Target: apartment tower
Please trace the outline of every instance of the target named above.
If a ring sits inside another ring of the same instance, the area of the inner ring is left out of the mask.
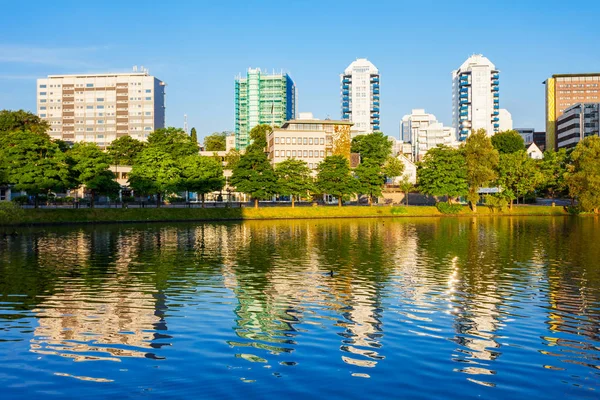
[[[37,80],[37,112],[39,117],[49,122],[51,129],[49,133],[52,138],[72,143],[77,142],[94,142],[101,148],[105,148],[114,140],[123,136],[129,136],[142,141],[146,140],[149,134],[156,129],[165,127],[165,83],[147,73],[147,69],[141,72],[94,74],[53,75]]]
[[[348,120],[354,123],[354,130],[361,133],[369,133],[380,130],[380,78],[378,69],[369,61],[364,58],[359,58],[350,64],[340,76],[341,86],[341,110],[342,120]]]
[[[411,114],[403,116],[401,123],[401,134],[403,143],[410,143],[412,161],[420,161],[429,150],[441,144],[449,146],[454,146],[458,144],[456,141],[456,134],[454,128],[446,127],[436,119],[435,115],[426,113],[424,109],[413,109]]]
[[[235,141],[237,150],[244,150],[250,143],[249,134],[252,128],[263,123],[275,126],[280,126],[285,122],[295,118],[296,110],[296,90],[294,82],[287,73],[271,74],[264,73],[258,68],[254,69],[249,68],[245,77],[239,76],[235,78]]]
[[[546,149],[558,150],[557,123],[558,118],[570,107],[578,103],[596,103],[600,102],[600,73],[584,73],[580,74],[560,74],[554,75],[543,82],[546,87]]]
[[[499,72],[491,61],[479,53],[470,57],[456,70],[452,72],[453,84],[452,88],[453,114],[453,126],[457,133],[458,141],[464,141],[470,133],[484,128],[489,136],[500,131],[499,86]]]

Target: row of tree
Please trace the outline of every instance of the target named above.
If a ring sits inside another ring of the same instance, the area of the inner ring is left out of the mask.
[[[490,196],[489,200],[501,205],[506,204],[511,208],[516,199],[537,195],[546,195],[552,198],[565,195],[577,200],[584,211],[597,211],[600,207],[600,139],[596,136],[584,138],[570,153],[563,149],[557,152],[548,149],[542,160],[533,159],[528,156],[521,136],[516,131],[508,131],[496,134],[490,138],[483,129],[469,135],[465,144],[459,148],[440,146],[430,150],[418,165],[417,177],[419,192],[434,196],[446,196],[450,204],[454,198],[465,196],[474,210],[480,198],[480,188],[485,187],[496,187],[499,192]]]

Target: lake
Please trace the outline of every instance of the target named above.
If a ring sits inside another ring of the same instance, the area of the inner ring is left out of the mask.
[[[467,217],[453,218],[264,221],[231,223],[106,225],[64,228],[54,227],[0,231],[0,386],[2,399],[57,398],[245,398],[249,399],[314,398],[507,399],[600,398],[600,221],[593,217]]]

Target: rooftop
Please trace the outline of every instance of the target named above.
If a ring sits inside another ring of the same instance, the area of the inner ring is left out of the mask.
[[[68,74],[52,75],[48,75],[48,78],[55,78],[74,77],[78,78],[95,77],[105,77],[128,76],[150,76],[148,72],[124,72],[122,73],[113,73],[79,74]]]

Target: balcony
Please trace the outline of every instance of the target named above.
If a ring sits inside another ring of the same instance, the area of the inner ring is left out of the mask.
[[[378,131],[380,130],[380,126],[378,125],[374,125],[373,128],[373,130]]]
[[[350,111],[348,107],[344,107],[343,109],[342,107],[342,112],[345,113],[351,112]]]
[[[348,96],[349,95],[349,91],[347,90],[345,90],[341,93],[345,96]]]
[[[373,92],[373,94],[379,94],[379,89],[374,89]]]
[[[468,115],[468,111],[463,111],[465,112],[460,112],[460,116],[467,116]]]
[[[461,93],[460,95],[460,99],[467,99],[469,97],[468,94],[469,93]]]
[[[494,111],[492,115],[496,116],[499,115],[499,111]]]
[[[495,128],[499,128],[499,124],[498,123],[494,123],[493,126]]]
[[[495,109],[493,110],[499,110],[499,104],[494,104],[493,108]]]
[[[381,110],[377,107],[374,107],[372,110],[372,112],[378,112]]]
[[[492,120],[492,122],[499,122],[499,118],[498,117],[494,117]]]
[[[379,101],[380,100],[379,96],[373,96],[373,100],[375,101]]]
[[[499,103],[499,99],[497,98],[496,98],[493,100],[495,104]]]
[[[379,107],[380,105],[380,103],[378,102],[373,102],[373,106],[375,107]]]
[[[498,92],[494,92],[493,95],[495,97],[499,97],[499,93]]]
[[[379,84],[373,84],[373,89],[379,89]]]
[[[461,105],[470,104],[469,100],[467,99],[461,99],[460,102]]]
[[[343,78],[342,82],[343,84],[347,84],[351,82],[349,78]]]
[[[493,80],[492,83],[494,85],[499,85],[499,80]]]
[[[499,86],[492,86],[492,91],[496,92],[499,91]]]
[[[372,123],[378,125],[379,125],[380,121],[378,120],[373,120]]]
[[[348,90],[349,89],[349,85],[344,85],[341,87],[345,90]]]
[[[342,104],[343,107],[349,107],[349,103],[348,101],[344,101]]]
[[[499,74],[495,73],[497,74],[494,74],[492,75],[492,79],[499,79]]]

